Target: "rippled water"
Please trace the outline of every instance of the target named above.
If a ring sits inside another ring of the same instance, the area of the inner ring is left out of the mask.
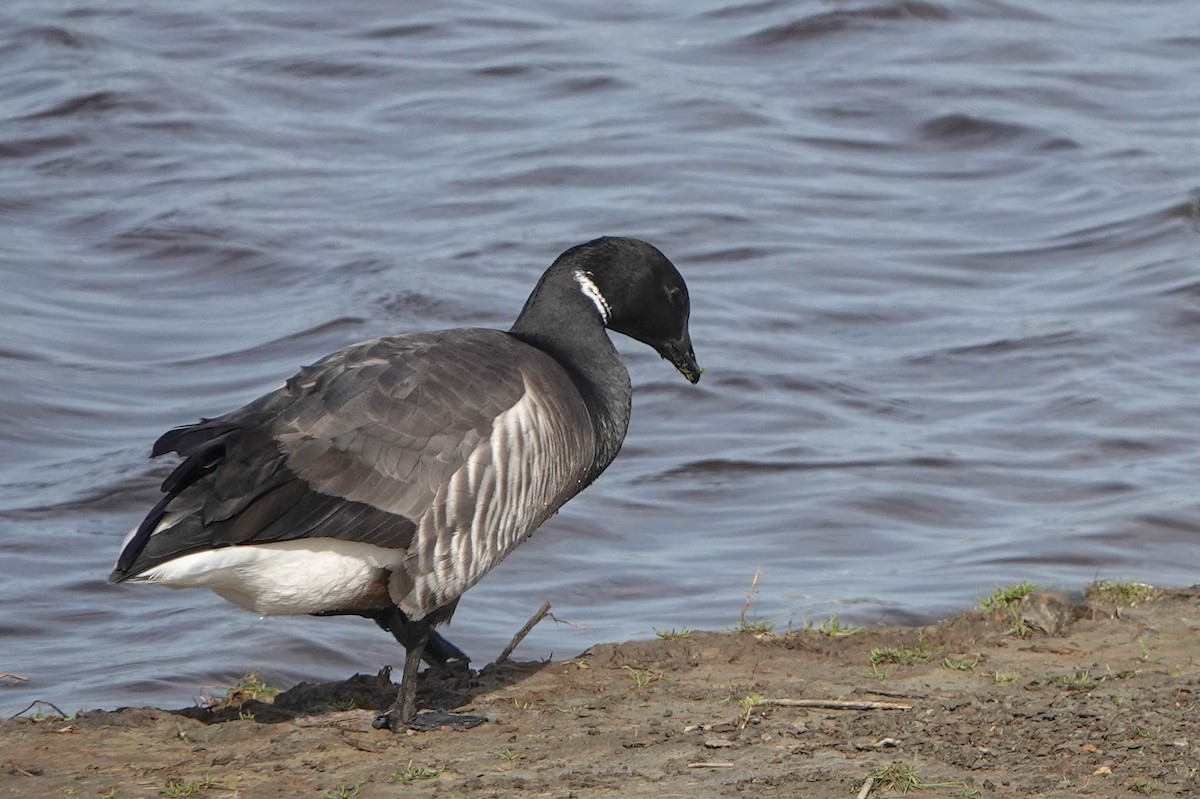
[[[68,708],[150,703],[177,705],[256,666],[273,682],[339,677],[401,659],[390,638],[360,619],[259,619],[206,594],[104,584],[123,535],[145,512],[168,465],[147,462],[148,446],[163,429],[239,406],[337,346],[383,333],[458,325],[508,326],[539,273],[565,247],[602,233],[638,235],[662,246],[693,288],[693,338],[707,377],[693,389],[645,347],[623,343],[636,383],[635,420],[623,454],[609,472],[464,599],[449,637],[485,663],[544,598],[566,624],[543,623],[523,645],[523,656],[572,655],[595,641],[650,636],[654,627],[730,628],[757,566],[763,567],[754,613],[784,623],[806,619],[913,620],[964,607],[997,584],[1025,579],[1075,589],[1098,577],[1190,584],[1200,566],[1200,272],[1197,268],[1200,83],[1195,78],[1200,9],[1194,2],[927,2],[887,0],[580,4],[539,0],[501,4],[210,2],[197,9],[143,3],[11,0],[0,12],[0,386],[0,671],[28,675],[28,683],[0,688],[0,711],[13,712],[38,697]]]

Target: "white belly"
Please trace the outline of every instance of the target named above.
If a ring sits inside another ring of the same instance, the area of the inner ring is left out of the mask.
[[[363,608],[366,599],[386,591],[386,572],[403,562],[405,552],[364,543],[325,538],[314,538],[256,545],[230,546],[188,554],[159,565],[129,580],[160,584],[175,588],[208,587],[230,602],[264,615],[303,614],[334,610]]]

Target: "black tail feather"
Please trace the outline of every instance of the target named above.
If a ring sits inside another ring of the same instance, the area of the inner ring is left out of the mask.
[[[174,428],[161,435],[152,447],[151,459],[170,452],[175,452],[186,457],[198,447],[238,429],[241,425],[224,419],[213,419],[203,418],[197,423]]]
[[[117,583],[125,579],[130,569],[144,548],[151,535],[161,520],[170,501],[175,497],[174,493],[162,497],[143,520],[120,554],[117,564],[108,579],[108,583]]]
[[[174,451],[186,456],[162,483],[161,490],[166,493],[177,493],[192,484],[202,476],[212,471],[227,454],[227,444],[237,430],[226,430],[213,438],[201,440],[186,448],[181,444],[169,451]]]
[[[162,435],[155,443],[151,452],[152,459],[173,451],[184,457],[164,481],[161,488],[164,494],[143,520],[120,554],[117,564],[109,578],[110,583],[120,582],[125,578],[164,516],[168,505],[183,491],[197,480],[214,469],[226,455],[230,440],[240,428],[237,424],[225,420],[203,419],[199,423],[175,428]]]

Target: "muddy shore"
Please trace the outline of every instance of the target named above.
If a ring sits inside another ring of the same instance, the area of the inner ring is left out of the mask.
[[[41,706],[0,724],[0,797],[27,797],[500,797],[521,795],[549,797],[879,797],[907,791],[930,797],[1200,797],[1200,588],[1136,596],[1097,591],[1075,600],[1041,593],[923,627],[850,629],[834,624],[799,631],[685,632],[651,641],[596,645],[572,660],[496,665],[464,678],[427,677],[422,687],[427,700],[486,715],[491,721],[473,730],[393,734],[372,729],[372,710],[388,703],[394,690],[386,675],[358,675],[341,683],[299,686],[272,697],[243,694],[217,708],[90,710],[65,719]]]

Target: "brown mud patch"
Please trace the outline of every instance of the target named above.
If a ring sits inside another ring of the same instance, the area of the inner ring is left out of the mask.
[[[1074,602],[1041,593],[1031,597],[1016,611],[974,612],[921,628],[873,628],[841,637],[808,630],[786,634],[694,633],[675,639],[597,645],[573,660],[492,666],[473,676],[425,680],[426,697],[488,716],[491,722],[470,731],[394,734],[371,729],[372,709],[386,705],[395,691],[385,673],[320,686],[300,685],[268,702],[251,699],[219,709],[89,711],[74,718],[17,718],[0,723],[0,797],[505,797],[509,796],[649,798],[771,796],[819,798],[898,795],[903,788],[927,797],[1200,797],[1200,589],[1166,591],[1121,610],[1100,596]],[[831,707],[798,706],[790,700],[830,700]]]

